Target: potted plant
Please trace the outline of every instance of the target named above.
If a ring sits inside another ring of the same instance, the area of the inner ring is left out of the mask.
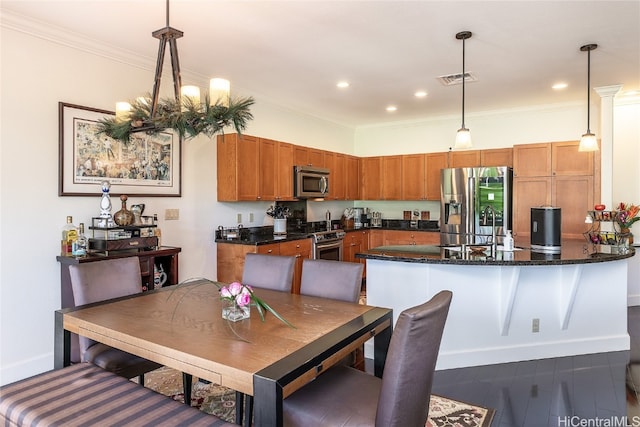
[[[267,209],[266,214],[274,218],[274,234],[281,235],[286,234],[286,222],[287,218],[291,216],[290,210],[288,207],[280,205],[272,205]]]

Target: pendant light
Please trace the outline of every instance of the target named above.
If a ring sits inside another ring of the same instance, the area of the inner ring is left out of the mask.
[[[462,74],[462,126],[457,132],[454,148],[459,149],[464,149],[472,147],[470,132],[465,126],[464,118],[465,106],[465,82],[466,78],[465,73],[465,40],[471,37],[472,33],[469,31],[463,31],[456,34],[456,39],[461,40],[463,44],[462,57],[463,61]]]
[[[582,135],[579,146],[579,151],[583,152],[592,151],[598,151],[598,145],[596,137],[590,130],[590,94],[591,90],[590,83],[590,57],[591,51],[596,49],[598,45],[596,44],[588,44],[580,47],[580,51],[586,51],[588,56],[588,64],[587,87],[587,129],[586,133]]]

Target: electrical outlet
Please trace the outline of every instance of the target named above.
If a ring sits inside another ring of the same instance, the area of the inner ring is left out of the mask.
[[[538,318],[534,318],[532,321],[532,332],[534,333],[538,333],[540,330],[540,319]]]
[[[249,223],[253,223],[254,221],[254,213],[252,212],[250,213],[249,214]]]
[[[241,213],[237,213],[237,222],[238,224],[242,223],[242,215]]]
[[[179,209],[166,209],[165,212],[165,220],[179,220]]]

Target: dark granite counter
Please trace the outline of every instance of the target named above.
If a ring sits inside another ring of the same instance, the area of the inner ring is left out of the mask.
[[[215,243],[223,243],[247,245],[262,245],[309,238],[312,233],[325,230],[326,224],[324,221],[307,223],[298,226],[294,225],[288,228],[286,235],[273,235],[273,226],[269,226],[246,228],[240,228],[236,233],[236,237],[232,238],[222,238],[220,230],[216,230],[215,237]],[[364,227],[358,228],[349,228],[341,227],[340,221],[334,221],[333,225],[346,232],[370,230],[403,230],[407,231],[439,233],[438,222],[432,220],[418,221],[417,227],[411,227],[410,221],[400,220],[383,220],[383,226],[375,228]]]
[[[356,254],[356,258],[403,262],[437,264],[467,265],[506,266],[525,266],[548,265],[580,264],[606,262],[629,258],[636,254],[633,247],[626,250],[621,250],[613,254],[595,252],[592,246],[581,240],[563,240],[561,247],[561,252],[557,254],[534,252],[527,248],[520,248],[512,252],[498,250],[494,259],[490,255],[490,250],[478,253],[468,251],[462,252],[460,247],[444,247],[429,245],[409,245],[383,246],[370,249],[366,252]]]

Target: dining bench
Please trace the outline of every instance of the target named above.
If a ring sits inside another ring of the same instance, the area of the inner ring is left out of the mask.
[[[15,426],[88,426],[92,425],[161,426],[173,427],[178,426],[235,426],[196,408],[187,406],[170,398],[89,363],[79,363],[67,367],[46,372],[0,387],[0,425]]]

